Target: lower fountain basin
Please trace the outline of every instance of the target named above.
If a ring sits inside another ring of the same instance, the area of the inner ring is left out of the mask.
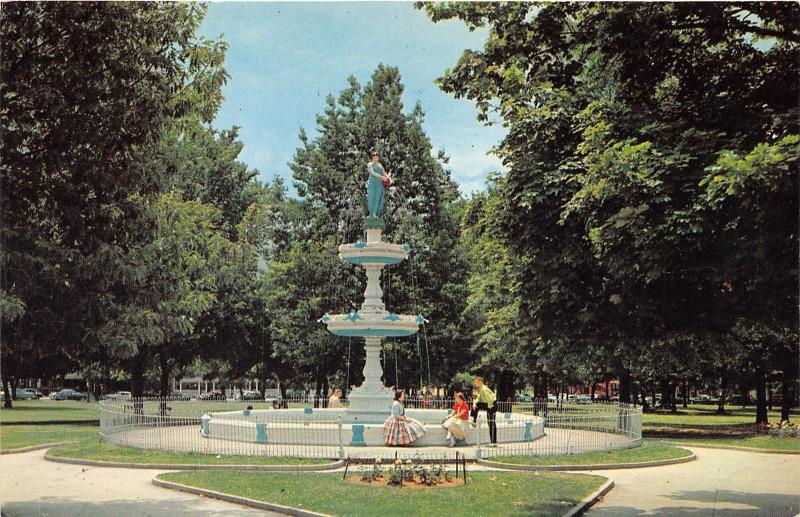
[[[418,331],[419,325],[425,321],[421,316],[409,315],[401,315],[389,313],[360,314],[355,312],[347,314],[324,315],[320,321],[326,324],[329,331],[334,334],[340,336],[365,337],[401,337],[413,335]]]
[[[384,446],[383,423],[358,423],[349,419],[346,409],[306,409],[288,409],[218,412],[207,414],[202,417],[201,433],[204,437],[263,444],[320,445],[338,445],[340,439],[345,446]],[[496,413],[498,443],[529,442],[544,436],[544,418],[520,413]],[[442,446],[446,439],[446,431],[440,426],[448,415],[448,410],[420,409],[406,409],[406,415],[421,421],[427,433],[411,445],[416,446]],[[467,426],[466,439],[460,444],[471,445],[490,442],[487,423],[483,420],[478,429]],[[481,418],[486,418],[482,411]]]

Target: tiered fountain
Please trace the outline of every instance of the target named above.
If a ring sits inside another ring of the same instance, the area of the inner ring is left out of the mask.
[[[359,310],[344,314],[326,314],[320,319],[334,335],[365,338],[366,361],[363,371],[364,383],[349,393],[349,408],[314,408],[217,412],[202,416],[201,434],[207,438],[268,444],[320,444],[332,435],[325,425],[335,422],[342,430],[343,443],[350,446],[383,445],[383,423],[390,414],[393,394],[381,381],[380,349],[382,338],[414,335],[425,320],[422,315],[399,315],[386,310],[380,285],[380,277],[384,267],[399,263],[409,256],[410,246],[383,242],[381,238],[384,222],[382,217],[384,192],[380,180],[370,179],[368,190],[369,215],[364,222],[366,240],[338,246],[341,261],[362,266],[366,270],[367,282],[363,303]],[[521,442],[532,441],[544,434],[544,421],[541,417],[516,413],[498,414],[498,442]],[[449,412],[444,409],[407,409],[406,415],[420,420],[426,428],[426,435],[414,442],[414,446],[443,446],[445,439],[445,432],[440,425]],[[465,444],[488,441],[488,431],[484,425],[481,430],[468,430]],[[308,427],[309,422],[320,422],[316,427]]]
[[[390,410],[394,395],[381,382],[382,370],[379,358],[382,338],[414,335],[424,320],[422,315],[399,315],[386,310],[380,285],[380,277],[384,266],[396,264],[407,258],[410,251],[409,246],[383,242],[381,238],[384,225],[382,217],[370,216],[365,220],[366,241],[339,245],[339,257],[344,262],[360,265],[365,269],[367,280],[363,303],[359,311],[352,311],[348,314],[324,315],[321,320],[333,334],[342,336],[365,337],[366,362],[363,370],[364,382],[350,393],[348,397],[350,404],[347,410],[347,421],[355,423],[383,423]]]

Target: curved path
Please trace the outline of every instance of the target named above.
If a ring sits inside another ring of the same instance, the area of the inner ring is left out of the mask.
[[[593,473],[615,480],[615,488],[589,514],[627,517],[645,515],[694,516],[791,516],[800,512],[800,456],[687,447],[697,455],[697,460],[687,463],[660,467],[597,471]],[[48,462],[43,459],[44,451],[0,456],[0,500],[3,516],[124,516],[261,515],[265,513],[222,502],[159,488],[151,484],[151,478],[162,471],[155,470],[85,467]]]
[[[599,503],[590,510],[586,515],[599,516],[629,517],[648,515],[671,516],[696,516],[735,517],[765,516],[776,517],[797,515],[800,511],[800,456],[680,446],[693,451],[697,457],[695,461],[675,465],[636,469],[607,470],[588,472],[610,478],[615,484],[614,489]]]
[[[93,517],[164,516],[233,516],[278,515],[246,508],[233,504],[156,487],[152,483],[152,477],[164,471],[134,469],[86,467],[56,463],[44,460],[44,449],[35,452],[4,455],[0,458],[0,508],[3,516]]]

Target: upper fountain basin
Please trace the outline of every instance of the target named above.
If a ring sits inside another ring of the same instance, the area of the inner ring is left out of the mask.
[[[407,258],[411,248],[406,244],[397,244],[381,242],[368,242],[358,241],[355,243],[343,244],[338,247],[339,255],[340,260],[353,264],[396,264]]]
[[[410,315],[400,315],[392,313],[373,313],[361,314],[354,311],[348,314],[325,314],[321,319],[331,333],[342,336],[367,337],[371,336],[380,337],[399,337],[413,335],[418,331],[419,325],[425,321],[422,316]]]

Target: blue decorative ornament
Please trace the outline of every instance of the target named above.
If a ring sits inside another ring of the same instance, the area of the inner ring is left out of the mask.
[[[416,319],[416,323],[421,324],[427,323],[428,321],[428,320],[424,318],[422,314],[419,314]]]
[[[406,243],[406,244],[403,245],[403,248],[404,252],[409,253],[411,249],[410,245]]]
[[[529,421],[525,421],[525,427],[523,439],[525,441],[533,441],[533,437],[532,432],[533,422]]]
[[[345,319],[345,320],[354,322],[359,320],[363,320],[363,318],[354,310],[349,313],[349,314]]]
[[[401,317],[394,313],[391,313],[382,319],[392,321],[398,321],[402,318]]]
[[[354,249],[355,248],[362,249],[367,247],[367,244],[364,242],[360,240],[357,241],[357,242],[353,244]]]

